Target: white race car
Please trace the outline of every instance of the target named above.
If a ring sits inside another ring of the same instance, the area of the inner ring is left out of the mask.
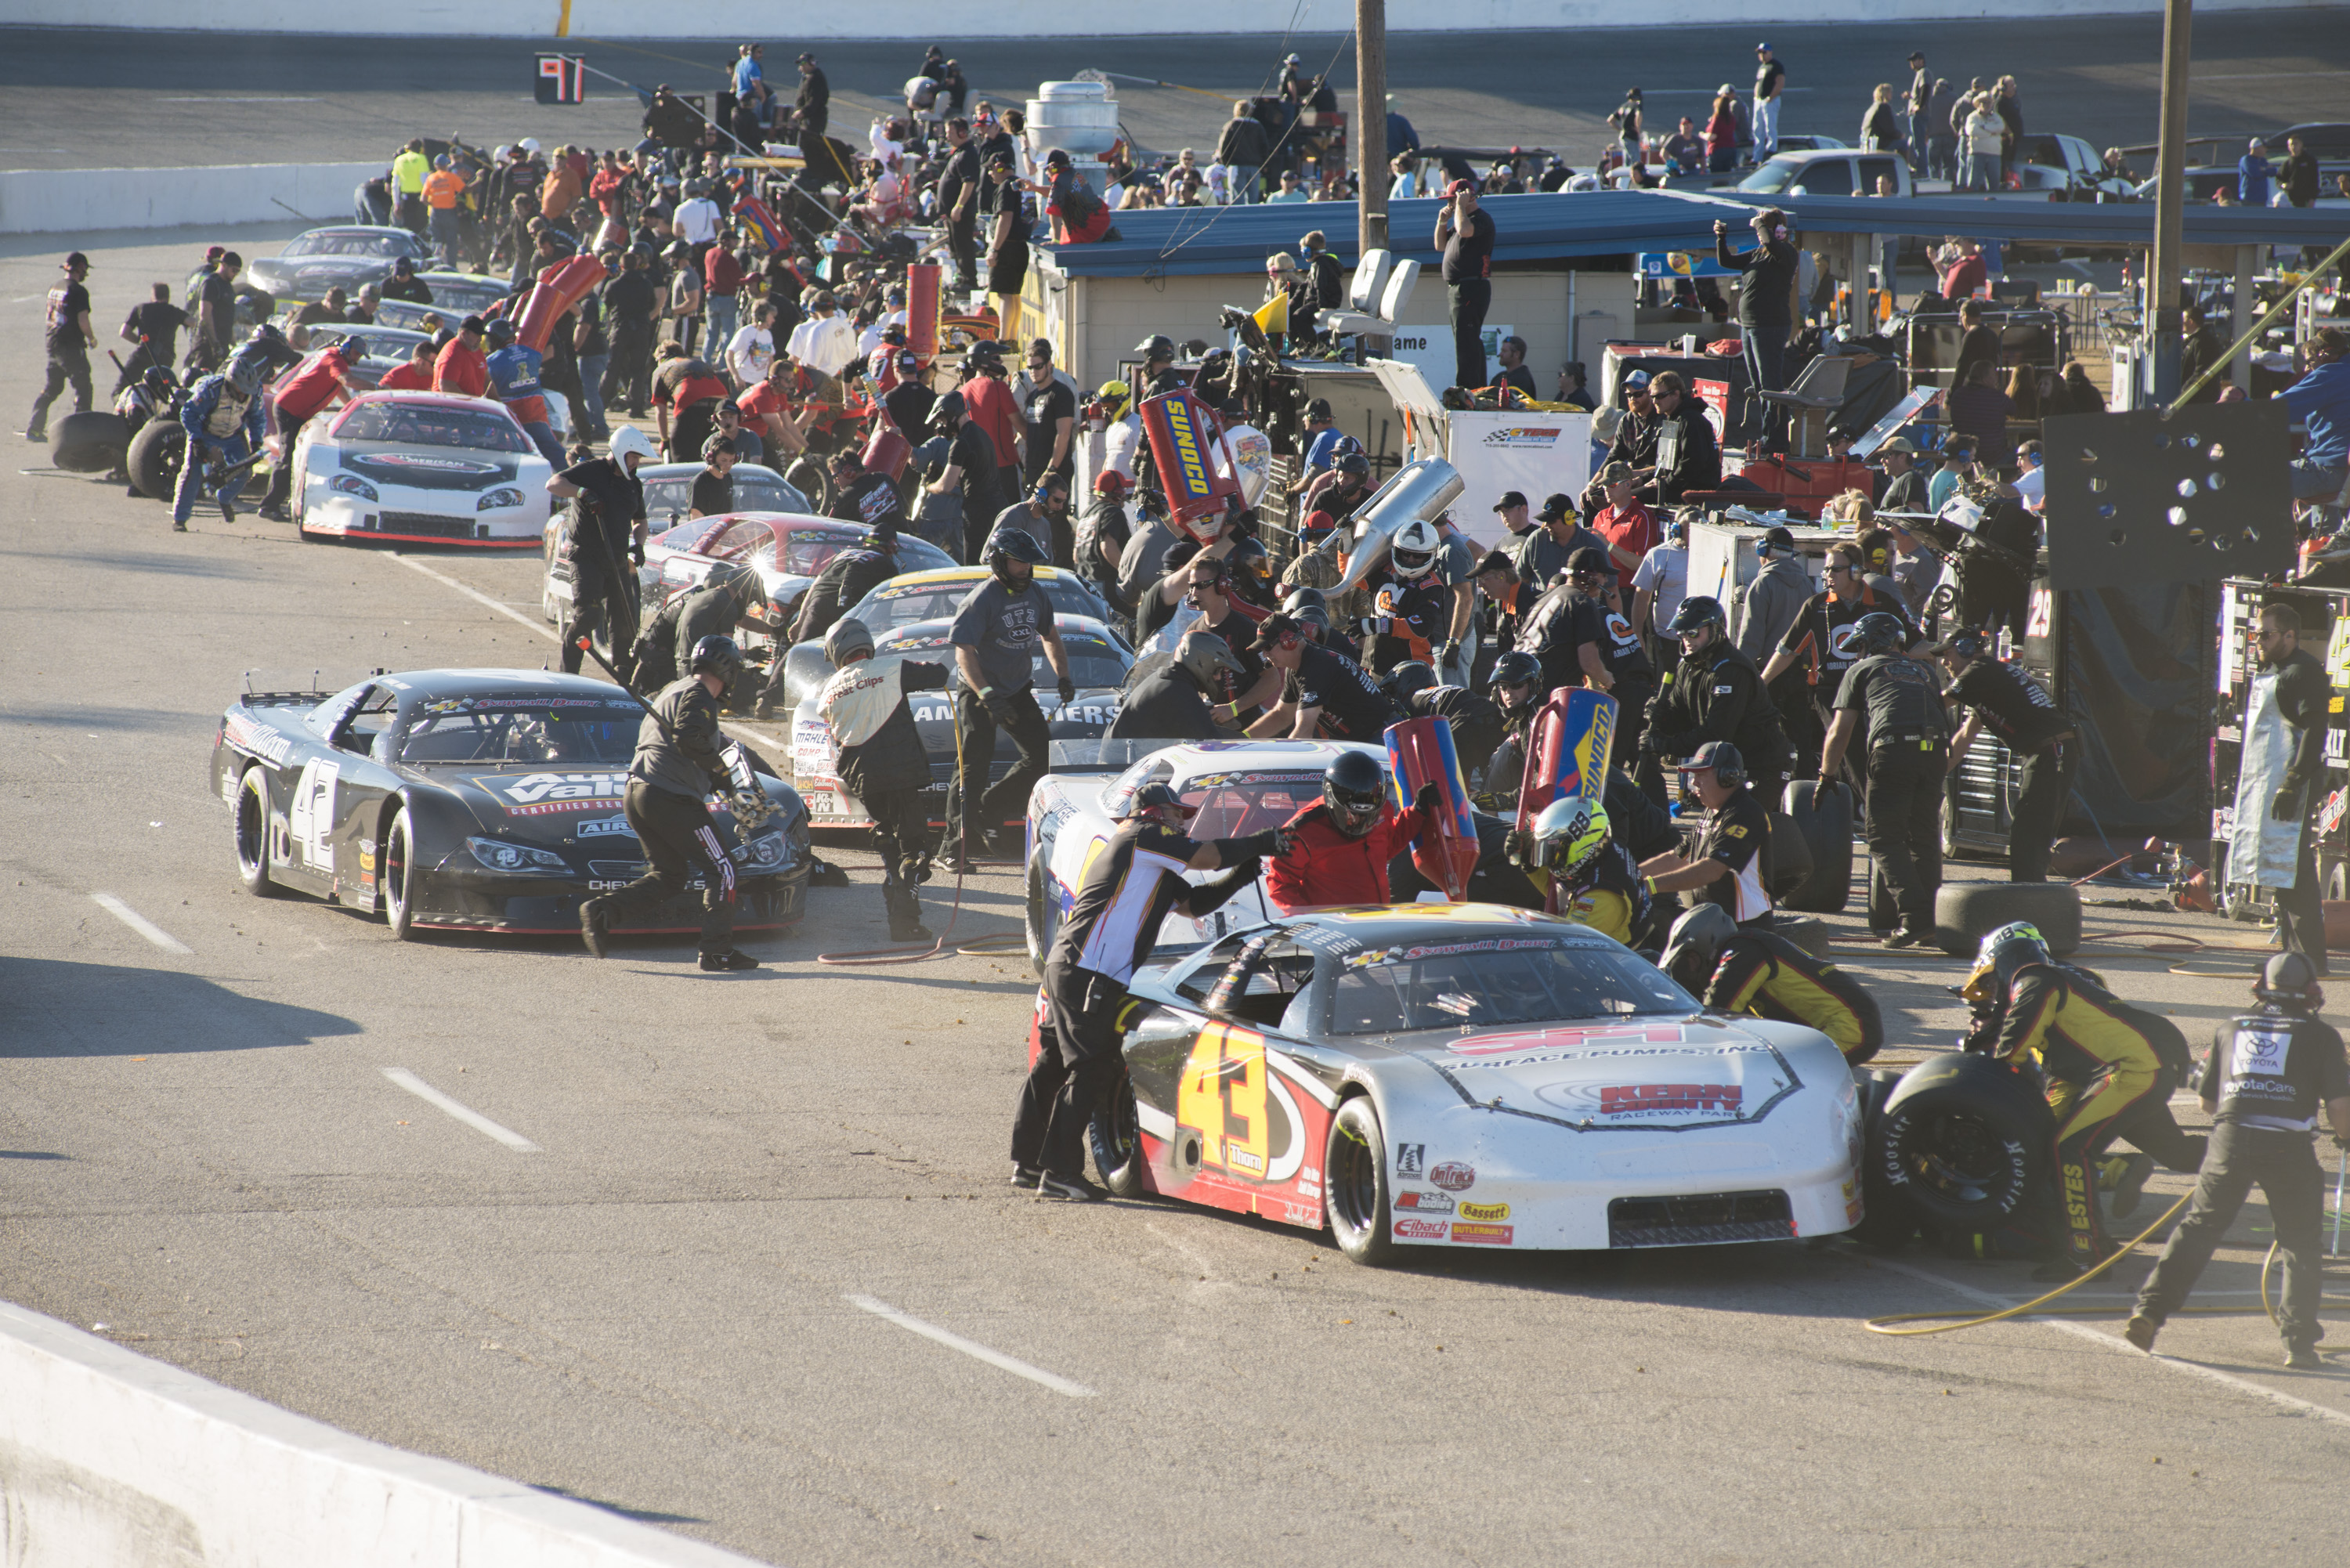
[[[297,446],[293,492],[301,536],[485,545],[539,545],[552,504],[546,485],[553,470],[502,402],[457,395],[418,391],[375,391],[304,426]]]
[[[1658,969],[1606,937],[1553,916],[1488,904],[1307,911],[1225,936],[1176,962],[1139,970],[1128,989],[1143,1008],[1121,1043],[1126,1073],[1089,1129],[1103,1182],[1120,1197],[1160,1195],[1331,1233],[1348,1256],[1367,1264],[1392,1261],[1403,1247],[1596,1250],[1814,1238],[1860,1223],[1864,1110],[1855,1075],[1828,1037],[1799,1025],[1711,1015]]]
[[[1035,658],[1034,690],[1055,742],[1095,743],[1118,712],[1120,691],[1133,657],[1102,622],[1076,615],[1056,614],[1056,625],[1076,691],[1069,703],[1059,702],[1055,678],[1041,649]],[[837,753],[829,726],[820,714],[821,681],[804,695],[794,711],[790,772],[817,828],[863,828],[872,822],[862,803],[844,787],[837,775]],[[909,706],[931,761],[931,776],[924,786],[931,826],[944,826],[948,787],[956,769],[953,689],[907,693]],[[910,659],[945,665],[957,687],[949,618],[898,626],[876,635],[876,662]],[[990,769],[991,783],[1007,775],[1017,762],[1017,751],[1008,732],[999,730]]]
[[[1032,792],[1028,814],[1027,942],[1032,961],[1039,967],[1095,854],[1115,829],[1137,792],[1149,784],[1167,784],[1198,813],[1185,829],[1196,840],[1246,836],[1283,824],[1321,799],[1324,775],[1340,753],[1361,751],[1386,766],[1384,748],[1353,742],[1276,741],[1107,743],[1095,754],[1132,760],[1116,775],[1056,771],[1041,779]],[[1272,916],[1259,879],[1201,921],[1175,912],[1164,920],[1156,945],[1162,949],[1189,949]]]

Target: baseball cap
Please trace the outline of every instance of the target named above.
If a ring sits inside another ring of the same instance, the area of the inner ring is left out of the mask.
[[[1604,465],[1598,476],[1603,484],[1631,482],[1634,472],[1628,465],[1619,461],[1612,461]]]
[[[1604,576],[1608,570],[1608,558],[1606,553],[1596,547],[1586,545],[1570,552],[1566,569],[1570,575],[1596,574]]]
[[[1309,400],[1305,409],[1305,416],[1308,419],[1330,419],[1334,417],[1331,403],[1326,399],[1317,398]]]
[[[1908,437],[1896,436],[1879,444],[1878,452],[1898,452],[1914,456],[1918,454],[1919,449]]]
[[[1644,390],[1649,386],[1651,379],[1649,372],[1638,369],[1635,369],[1628,372],[1623,379],[1623,386],[1628,390]]]
[[[1724,753],[1734,753],[1735,748],[1728,742],[1721,741],[1710,741],[1701,745],[1696,752],[1682,762],[1679,770],[1683,773],[1710,772],[1730,759]],[[1742,770],[1743,764],[1742,757],[1737,765]]]
[[[63,266],[69,268],[78,267],[87,270],[90,265],[86,254],[77,251],[68,254],[62,263]]]
[[[1773,47],[1768,41],[1762,41],[1755,47],[1758,52],[1771,49]]]
[[[1474,182],[1464,179],[1456,179],[1449,183],[1445,189],[1444,195],[1448,200],[1465,192],[1474,192],[1478,189]]]
[[[1499,572],[1514,576],[1518,566],[1509,555],[1498,548],[1489,552],[1477,565],[1472,576],[1481,576],[1489,572]]]
[[[896,357],[896,367],[901,370],[917,370],[920,366],[920,356],[910,348],[899,353]]]
[[[480,315],[467,316],[462,320],[459,329],[461,333],[467,332],[481,333],[486,331],[486,322]]]
[[[1514,507],[1523,507],[1528,504],[1528,499],[1522,492],[1512,490],[1504,493],[1491,510],[1497,513]]]
[[[1537,516],[1540,521],[1548,522],[1562,519],[1578,520],[1579,515],[1570,497],[1564,493],[1555,493],[1546,498]]]
[[[1304,636],[1304,628],[1299,622],[1286,615],[1276,613],[1266,617],[1250,645],[1251,650],[1262,652],[1273,648],[1286,636]]]

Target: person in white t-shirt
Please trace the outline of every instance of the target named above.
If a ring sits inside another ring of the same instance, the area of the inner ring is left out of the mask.
[[[1669,670],[1678,666],[1679,651],[1678,641],[1651,630],[1669,624],[1686,594],[1688,566],[1686,525],[1677,514],[1665,523],[1665,538],[1648,551],[1632,577],[1635,596],[1632,621],[1636,632],[1651,637],[1661,670]]]
[[[2023,442],[2016,451],[2021,470],[2012,487],[2028,509],[2037,514],[2043,509],[2045,495],[2045,473],[2043,465],[2042,441],[2033,440]]]
[[[678,237],[696,247],[706,245],[716,239],[723,218],[722,211],[715,202],[698,192],[702,183],[698,181],[693,183],[696,192],[678,206],[674,217]]]
[[[829,290],[816,295],[810,315],[790,335],[786,352],[793,360],[817,369],[837,379],[858,358],[858,333]]]
[[[752,322],[739,330],[724,349],[726,364],[740,387],[747,389],[764,382],[775,354],[772,330],[774,305],[763,300],[754,306]]]

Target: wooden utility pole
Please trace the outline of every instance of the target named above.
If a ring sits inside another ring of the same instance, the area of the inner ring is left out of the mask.
[[[1388,248],[1387,194],[1389,182],[1386,152],[1385,0],[1356,0],[1357,65],[1357,108],[1352,136],[1358,188],[1358,253]]]
[[[2153,404],[2164,407],[2178,394],[2180,378],[2182,317],[2179,300],[2183,235],[2183,175],[2191,47],[2191,0],[2166,0],[2158,156],[2156,184],[2156,232],[2147,274],[2147,326]]]

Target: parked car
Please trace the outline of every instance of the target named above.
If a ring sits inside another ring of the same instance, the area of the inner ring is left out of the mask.
[[[376,306],[377,325],[421,329],[427,316],[439,316],[444,325],[453,329],[465,317],[484,314],[510,296],[509,280],[491,275],[447,271],[436,271],[416,275],[433,296],[430,305],[386,297]]]
[[[329,287],[340,286],[353,297],[365,284],[380,284],[391,275],[394,262],[403,256],[421,265],[430,261],[431,253],[422,242],[407,229],[394,226],[337,225],[310,230],[294,238],[277,256],[254,258],[245,274],[250,282],[279,301],[296,300],[307,303],[321,301]]]

